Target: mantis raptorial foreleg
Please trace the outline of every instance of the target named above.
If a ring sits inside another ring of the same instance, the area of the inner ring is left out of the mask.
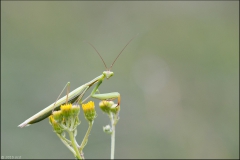
[[[91,97],[102,100],[112,100],[118,98],[118,105],[116,106],[117,108],[120,104],[120,94],[118,92],[114,92],[101,94],[99,93],[100,94],[96,94],[96,92],[100,92],[98,90],[99,85],[100,86],[102,82],[102,80],[99,80],[99,81],[96,85],[94,89],[93,89],[91,93],[87,98],[82,101],[82,103],[86,101],[87,99]]]

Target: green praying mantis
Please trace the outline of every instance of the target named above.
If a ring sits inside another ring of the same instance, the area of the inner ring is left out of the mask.
[[[96,98],[102,100],[112,100],[117,98],[118,102],[116,107],[120,107],[120,95],[118,92],[104,93],[106,94],[95,93],[97,92],[99,87],[105,78],[108,79],[114,75],[114,74],[111,70],[114,64],[122,52],[135,37],[133,37],[124,47],[121,51],[117,56],[110,67],[108,69],[103,59],[99,53],[96,49],[92,44],[88,42],[94,49],[100,57],[104,64],[106,69],[101,75],[88,82],[77,88],[63,97],[59,99],[61,93],[57,99],[57,101],[51,104],[47,107],[42,110],[26,120],[18,126],[22,128],[41,121],[48,117],[52,114],[53,110],[59,110],[61,105],[68,103],[80,102],[81,103],[85,102],[89,97]],[[96,85],[89,96],[83,100],[82,99],[82,98],[86,92],[90,87],[94,85],[95,83]],[[65,87],[71,85],[69,81]]]

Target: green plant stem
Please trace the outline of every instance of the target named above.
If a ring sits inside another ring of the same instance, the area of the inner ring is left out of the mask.
[[[73,148],[76,153],[75,156],[77,159],[82,159],[82,157],[81,157],[76,144],[75,141],[76,143],[75,139],[74,134],[72,131],[67,130],[69,134],[70,139],[72,143]]]
[[[79,150],[81,154],[83,149],[87,143],[88,139],[89,136],[93,125],[93,121],[91,121],[90,123],[89,121],[89,126],[84,138],[81,144]]]
[[[57,134],[57,135],[67,148],[75,155],[76,155],[76,153],[73,148],[69,145],[69,143],[66,138],[61,136],[62,135]]]
[[[61,135],[57,135],[60,137],[70,145],[71,145],[71,141],[69,140],[63,136]]]
[[[116,125],[113,114],[111,113],[110,117],[111,116],[110,120],[111,118],[111,124],[112,126],[111,125],[112,130],[111,137],[111,159],[114,159],[115,145],[115,125]]]

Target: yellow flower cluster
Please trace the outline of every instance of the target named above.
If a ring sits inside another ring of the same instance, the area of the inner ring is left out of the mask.
[[[53,127],[54,131],[58,133],[62,133],[65,128],[67,128],[78,125],[79,124],[78,115],[80,111],[80,106],[78,105],[73,105],[69,103],[70,104],[64,104],[60,106],[60,110],[56,111],[53,111],[52,115],[50,116],[49,117],[49,121],[50,123]],[[72,124],[73,123],[75,124]]]

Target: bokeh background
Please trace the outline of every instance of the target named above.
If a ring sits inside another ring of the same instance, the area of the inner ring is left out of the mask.
[[[115,75],[100,86],[100,92],[104,93],[116,91],[122,94],[120,120],[117,125],[115,158],[239,158],[239,152],[239,2],[235,1],[189,2],[144,1],[128,2],[95,2],[73,1],[31,2],[3,1],[1,5],[1,149],[2,158],[9,156],[20,156],[25,159],[44,158],[73,158],[72,153],[65,147],[52,130],[47,120],[23,129],[17,127],[20,123],[55,101],[65,84],[70,81],[72,90],[100,75],[105,69],[103,64],[93,48],[83,41],[89,41],[98,49],[108,66],[109,66],[127,42],[138,33],[140,33],[129,45],[116,62],[113,68]],[[102,127],[109,123],[107,115],[102,113],[97,105],[99,101],[92,98],[96,104],[98,116],[95,121],[88,144],[84,150],[85,158],[110,158],[110,136],[102,132]],[[77,139],[80,143],[87,129],[87,124],[81,111],[80,118],[82,122],[78,129]]]

